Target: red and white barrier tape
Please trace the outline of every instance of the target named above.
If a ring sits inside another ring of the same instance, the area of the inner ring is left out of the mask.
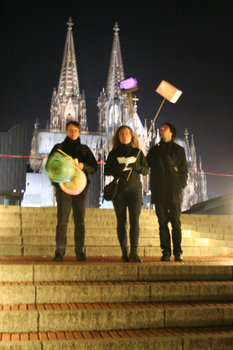
[[[0,154],[0,159],[1,157],[6,158],[28,158],[41,159],[45,159],[49,157],[45,156],[40,156],[18,155]],[[233,174],[216,173],[201,171],[192,171],[191,169],[190,173],[204,174],[207,175],[223,176],[228,177],[233,177]],[[101,162],[99,161],[96,163],[101,164],[105,164],[105,162]]]

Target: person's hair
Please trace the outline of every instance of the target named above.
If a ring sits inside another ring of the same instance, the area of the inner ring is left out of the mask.
[[[80,123],[77,121],[73,120],[69,120],[66,124],[66,131],[68,129],[69,125],[73,125],[79,129],[80,129]]]
[[[112,143],[113,149],[117,148],[121,143],[120,144],[119,135],[120,131],[125,128],[128,128],[130,131],[132,139],[131,140],[131,146],[134,148],[138,148],[139,146],[139,144],[138,139],[136,134],[130,127],[126,125],[123,125],[118,128],[113,136],[112,141]]]
[[[175,126],[172,124],[168,122],[164,122],[166,123],[163,123],[163,125],[167,125],[169,127],[172,134],[172,140],[175,140],[177,136],[177,132]]]

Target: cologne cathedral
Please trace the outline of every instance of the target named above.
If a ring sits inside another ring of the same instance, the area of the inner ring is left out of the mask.
[[[63,141],[66,135],[65,130],[66,123],[70,120],[76,120],[80,122],[81,128],[80,137],[81,143],[89,145],[99,164],[99,169],[90,187],[88,207],[108,207],[112,205],[102,201],[103,189],[106,183],[110,181],[109,177],[105,177],[103,173],[103,165],[111,148],[111,139],[116,129],[123,124],[129,125],[138,135],[140,147],[146,156],[150,147],[160,141],[159,131],[153,127],[148,137],[148,132],[146,122],[142,123],[137,112],[137,99],[134,97],[133,115],[130,116],[130,107],[126,95],[121,93],[119,86],[119,82],[125,79],[119,36],[119,28],[117,22],[113,29],[113,41],[106,87],[102,89],[97,100],[98,112],[98,132],[89,132],[86,111],[85,93],[80,91],[72,28],[73,24],[70,17],[67,24],[67,33],[58,88],[53,90],[50,111],[50,119],[47,123],[46,129],[40,129],[38,120],[35,123],[32,137],[30,166],[33,172],[27,173],[26,188],[22,205],[27,206],[50,206],[55,204],[53,188],[43,169],[48,155],[55,144]],[[206,177],[202,169],[201,161],[197,161],[193,136],[189,137],[187,128],[184,133],[184,138],[180,138],[175,141],[185,148],[189,170],[188,183],[184,191],[183,210],[189,209],[193,204],[207,200],[207,190]],[[144,202],[143,207],[150,207],[149,175],[142,177]]]

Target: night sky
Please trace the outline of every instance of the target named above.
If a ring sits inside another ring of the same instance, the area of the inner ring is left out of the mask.
[[[85,91],[87,106],[87,120],[90,131],[96,131],[98,123],[97,99],[102,89],[106,85],[113,39],[113,28],[116,21],[120,29],[119,33],[125,77],[135,76],[139,82],[138,99],[138,113],[142,123],[146,118],[149,126],[163,98],[154,91],[162,80],[166,80],[184,92],[176,104],[166,101],[157,119],[156,127],[167,121],[177,126],[178,136],[183,137],[185,128],[193,135],[198,158],[201,155],[203,168],[206,172],[233,174],[233,162],[232,151],[233,147],[232,96],[233,89],[232,82],[232,24],[233,0],[216,2],[202,0],[190,1],[145,1],[138,3],[130,1],[78,1],[21,1],[2,3],[0,10],[1,53],[0,58],[0,131],[7,131],[17,123],[28,122],[30,142],[34,121],[39,118],[40,128],[44,128],[50,117],[50,107],[53,88],[58,86],[67,29],[67,20],[71,16],[74,24],[73,31],[80,89]],[[207,179],[209,199],[233,191],[233,177],[227,177],[208,175]]]

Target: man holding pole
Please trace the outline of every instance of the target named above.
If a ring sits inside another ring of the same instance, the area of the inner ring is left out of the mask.
[[[160,129],[161,142],[150,149],[146,158],[149,166],[151,169],[150,188],[152,194],[151,199],[151,203],[155,204],[155,209],[159,224],[160,244],[162,251],[161,261],[170,261],[171,255],[171,240],[168,225],[169,221],[171,222],[172,228],[173,253],[176,261],[183,261],[182,255],[181,242],[182,238],[180,217],[182,200],[182,193],[187,181],[188,171],[184,148],[175,143],[176,135],[176,128],[170,123],[165,122]]]

